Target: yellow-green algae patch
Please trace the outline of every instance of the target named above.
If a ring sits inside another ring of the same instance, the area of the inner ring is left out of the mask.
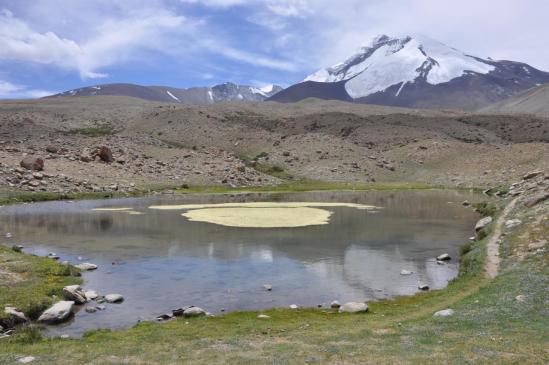
[[[327,202],[246,202],[242,203],[229,203],[207,204],[195,204],[173,205],[159,205],[149,206],[149,209],[170,210],[185,210],[211,208],[290,208],[313,207],[347,207],[365,210],[379,209],[379,207],[368,205],[349,203]]]
[[[256,208],[236,207],[224,207],[222,208],[214,208],[194,209],[182,214],[185,217],[192,221],[206,222],[226,226],[234,227],[265,228],[299,227],[328,224],[330,216],[333,213],[324,209],[305,207],[260,207]]]

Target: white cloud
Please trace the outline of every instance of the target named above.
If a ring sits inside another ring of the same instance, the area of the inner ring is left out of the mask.
[[[0,80],[0,98],[38,98],[50,95],[55,94],[55,92],[51,91],[32,89],[27,88],[26,86],[14,84],[9,82]]]

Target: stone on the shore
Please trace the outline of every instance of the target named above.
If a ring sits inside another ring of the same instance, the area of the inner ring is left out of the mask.
[[[77,304],[83,304],[87,302],[87,298],[84,291],[83,290],[80,285],[72,285],[64,287],[62,291],[64,299],[75,302]]]
[[[190,307],[183,312],[183,316],[186,317],[193,317],[202,316],[206,315],[206,311],[198,307]]]
[[[292,304],[288,307],[291,309],[298,309],[299,308],[296,304]]]
[[[49,324],[57,323],[65,321],[70,318],[75,302],[73,301],[59,301],[42,313],[40,317],[38,318],[38,322],[43,323],[51,323]]]
[[[418,285],[418,289],[425,291],[429,290],[429,286],[426,284],[421,283]]]
[[[336,300],[335,300],[331,302],[330,307],[334,309],[337,309],[341,307],[341,304]]]
[[[505,223],[506,228],[512,228],[521,224],[522,222],[521,220],[517,219],[509,219],[511,220],[507,220]]]
[[[44,168],[44,161],[42,158],[33,156],[27,156],[20,162],[20,166],[28,170],[38,171],[42,171]]]
[[[403,270],[400,271],[400,275],[409,275],[413,274],[413,272],[408,270],[403,269]]]
[[[446,310],[441,310],[434,313],[433,316],[434,317],[448,317],[453,315],[454,314],[454,310],[452,309],[444,309]]]
[[[109,294],[105,296],[105,300],[109,303],[120,303],[124,301],[124,299],[122,295],[118,294]]]
[[[269,316],[264,314],[260,314],[256,317],[259,319],[268,319],[271,317]]]
[[[23,356],[25,357],[20,357],[17,361],[20,363],[30,363],[34,361],[35,359],[35,357],[31,356]]]
[[[368,311],[368,305],[364,303],[354,302],[349,302],[344,304],[339,308],[339,312],[342,313],[363,313]]]
[[[449,254],[445,253],[440,255],[436,258],[438,261],[446,261],[451,260],[451,256],[450,258]]]
[[[480,219],[476,224],[475,227],[475,231],[477,232],[483,229],[489,225],[492,221],[492,217],[490,216]]]
[[[23,323],[28,321],[28,319],[23,312],[19,311],[15,308],[14,307],[6,306],[4,310],[4,313],[9,315],[12,320],[17,324],[18,323]]]
[[[462,202],[462,205],[465,206],[469,206],[472,204],[467,200],[466,200]]]
[[[47,258],[54,259],[54,260],[58,260],[59,258],[59,257],[56,253],[50,252],[47,256]]]
[[[74,266],[80,270],[85,271],[89,271],[97,269],[97,265],[90,263],[84,262],[86,263],[81,263]]]

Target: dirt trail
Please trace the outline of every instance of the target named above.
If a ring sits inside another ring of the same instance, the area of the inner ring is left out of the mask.
[[[495,223],[493,231],[491,236],[487,244],[487,258],[485,266],[485,270],[488,278],[494,278],[497,276],[499,267],[500,260],[499,253],[499,242],[501,235],[502,231],[502,227],[510,211],[514,208],[518,198],[515,198],[506,206],[503,212],[500,216]]]

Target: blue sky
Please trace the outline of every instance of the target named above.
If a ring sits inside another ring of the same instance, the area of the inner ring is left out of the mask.
[[[477,56],[522,61],[549,71],[549,25],[545,18],[549,11],[549,1],[543,0],[360,0],[88,0],[0,0],[0,98],[17,97],[38,97],[51,93],[99,83],[128,82],[149,85],[165,85],[177,87],[204,86],[229,81],[260,86],[270,83],[286,86],[299,81],[316,70],[343,60],[377,34],[401,35],[419,32]]]

